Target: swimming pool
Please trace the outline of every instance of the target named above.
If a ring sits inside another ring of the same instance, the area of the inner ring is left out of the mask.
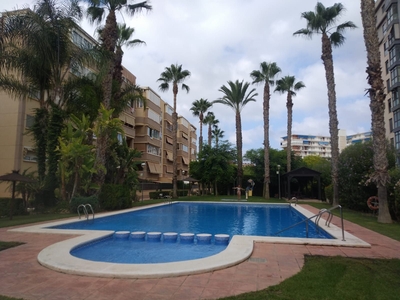
[[[71,254],[79,258],[91,260],[118,263],[162,263],[198,259],[217,254],[225,249],[227,245],[215,244],[214,239],[215,234],[226,234],[231,237],[235,235],[258,236],[272,236],[276,233],[292,225],[302,221],[307,218],[291,206],[285,205],[267,205],[240,203],[219,203],[181,202],[169,205],[150,208],[92,220],[84,220],[53,227],[58,229],[113,230],[119,233],[140,232],[158,232],[193,233],[194,237],[193,243],[181,243],[179,237],[174,243],[166,242],[161,237],[155,244],[153,239],[137,242],[137,239],[112,237],[80,246],[72,250]],[[333,239],[325,230],[317,228],[313,221],[308,221],[308,232],[305,223],[299,225],[281,233],[280,236],[287,237]],[[206,244],[197,242],[197,234],[210,234],[210,242]]]
[[[196,274],[226,268],[237,264],[249,258],[252,253],[254,243],[265,242],[275,243],[296,244],[362,247],[371,247],[367,243],[347,232],[345,241],[342,237],[342,229],[332,224],[328,228],[323,220],[319,223],[334,239],[308,238],[294,238],[271,236],[237,235],[232,236],[226,249],[217,254],[203,258],[185,261],[149,264],[133,264],[92,261],[75,257],[70,254],[72,250],[88,243],[94,243],[114,236],[114,230],[62,229],[57,229],[53,227],[77,222],[73,219],[10,229],[10,231],[29,233],[63,234],[68,235],[67,239],[44,248],[38,255],[37,259],[40,264],[50,269],[66,273],[87,276],[128,278],[156,278]],[[300,205],[291,208],[308,218],[315,215]],[[121,215],[121,212],[102,213],[101,217]],[[143,210],[146,208],[135,208],[122,212],[137,211]],[[151,207],[166,206],[170,204],[158,204]],[[95,219],[101,219],[97,215]],[[267,206],[271,204],[261,204]]]

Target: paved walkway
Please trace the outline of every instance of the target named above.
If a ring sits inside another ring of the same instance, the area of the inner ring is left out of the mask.
[[[36,259],[39,252],[44,248],[52,244],[69,238],[69,236],[54,234],[38,234],[10,232],[5,229],[0,229],[0,241],[20,241],[26,244],[0,252],[0,295],[4,295],[29,300],[54,300],[61,299],[92,300],[113,299],[117,300],[130,299],[140,300],[145,299],[175,299],[215,299],[247,292],[261,290],[279,283],[300,271],[304,263],[304,254],[314,255],[377,258],[400,258],[400,242],[391,239],[359,226],[350,222],[345,221],[345,230],[371,244],[372,248],[361,248],[261,243],[256,243],[252,255],[247,261],[226,269],[195,275],[156,279],[123,279],[88,277],[65,274],[56,272],[41,266]],[[308,210],[317,213],[317,209],[307,205],[302,205]],[[336,225],[340,223],[339,219],[334,217],[332,222]]]

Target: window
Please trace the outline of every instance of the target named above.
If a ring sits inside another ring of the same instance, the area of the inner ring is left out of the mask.
[[[399,100],[399,96],[397,88],[396,90],[392,91],[392,108],[394,108],[400,104]]]
[[[400,110],[396,110],[393,114],[394,123],[393,125],[393,129],[396,129],[400,127]]]
[[[161,138],[160,131],[153,129],[149,127],[148,126],[147,131],[148,136],[151,136],[149,137],[159,139]]]
[[[390,67],[394,65],[395,63],[399,61],[400,57],[400,47],[398,46],[396,46],[392,48],[389,53],[389,61],[390,59],[389,65]]]
[[[90,42],[80,34],[77,31],[73,30],[72,33],[72,39],[73,43],[77,45],[79,47],[85,49],[89,49],[93,48],[93,44]]]
[[[388,108],[389,114],[392,110],[391,99],[388,99]]]
[[[25,127],[28,128],[32,128],[32,125],[33,127],[35,121],[35,117],[31,115],[28,115],[27,113],[26,118],[26,123]]]
[[[182,151],[187,153],[188,151],[188,147],[186,145],[182,144]]]
[[[389,41],[388,40],[384,42],[384,56],[387,56],[388,54],[389,45]]]
[[[382,30],[384,36],[387,31],[388,25],[386,21],[382,24]]]
[[[397,3],[396,4],[392,4],[389,8],[387,12],[387,23],[389,24],[394,21],[399,19],[398,18]]]
[[[391,86],[395,86],[394,85],[400,82],[400,66],[398,66],[394,68],[391,72]]]
[[[136,102],[136,107],[139,108],[143,108],[144,107],[144,103],[142,99],[138,99]]]
[[[395,133],[395,146],[396,150],[400,150],[400,131],[399,131]]]
[[[389,62],[387,59],[385,63],[385,69],[387,75],[389,71]]]
[[[386,86],[388,92],[390,89],[390,80],[388,79],[386,83],[387,87]]]
[[[148,118],[158,123],[160,122],[161,118],[161,116],[157,113],[154,111],[150,109],[148,109]]]
[[[171,106],[167,105],[167,109],[166,110],[169,115],[172,115],[173,111],[173,108]]]
[[[173,127],[172,123],[171,123],[168,121],[166,121],[165,127],[167,130],[172,132],[173,131]]]
[[[152,145],[148,144],[147,147],[147,153],[152,154],[158,156],[162,155],[161,154],[160,148],[156,147]]]
[[[393,119],[391,118],[390,117],[389,122],[390,132],[394,131],[393,130]]]
[[[36,162],[37,161],[37,157],[35,151],[30,147],[24,147],[23,154],[23,160],[26,161]]]
[[[40,91],[35,89],[31,87],[30,86],[29,93],[29,97],[33,99],[38,100],[40,99]]]

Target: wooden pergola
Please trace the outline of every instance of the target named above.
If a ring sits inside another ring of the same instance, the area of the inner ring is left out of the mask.
[[[305,167],[301,167],[301,168],[296,169],[282,175],[284,185],[284,189],[283,190],[287,192],[287,198],[290,199],[292,194],[291,189],[291,180],[295,178],[307,178],[312,181],[312,180],[317,179],[318,183],[318,199],[321,200],[321,179],[320,181],[321,173],[319,172]]]

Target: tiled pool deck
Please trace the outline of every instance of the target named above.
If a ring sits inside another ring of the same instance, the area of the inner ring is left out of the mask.
[[[59,299],[91,299],[95,300],[108,299],[186,299],[215,299],[247,292],[260,290],[275,285],[299,272],[303,265],[305,254],[316,255],[379,258],[400,258],[400,242],[391,239],[359,226],[350,222],[345,221],[345,227],[346,231],[370,244],[370,248],[331,246],[299,245],[290,244],[256,243],[249,259],[237,265],[225,269],[194,275],[154,279],[126,279],[91,277],[66,274],[53,271],[42,266],[37,261],[37,257],[40,251],[44,248],[53,244],[73,237],[73,235],[57,234],[29,233],[10,231],[6,228],[0,229],[0,241],[18,241],[26,243],[17,247],[8,249],[0,252],[0,295],[26,299],[54,300]],[[314,213],[318,213],[317,209],[307,205],[301,205]],[[332,223],[339,226],[340,220],[334,216]]]

